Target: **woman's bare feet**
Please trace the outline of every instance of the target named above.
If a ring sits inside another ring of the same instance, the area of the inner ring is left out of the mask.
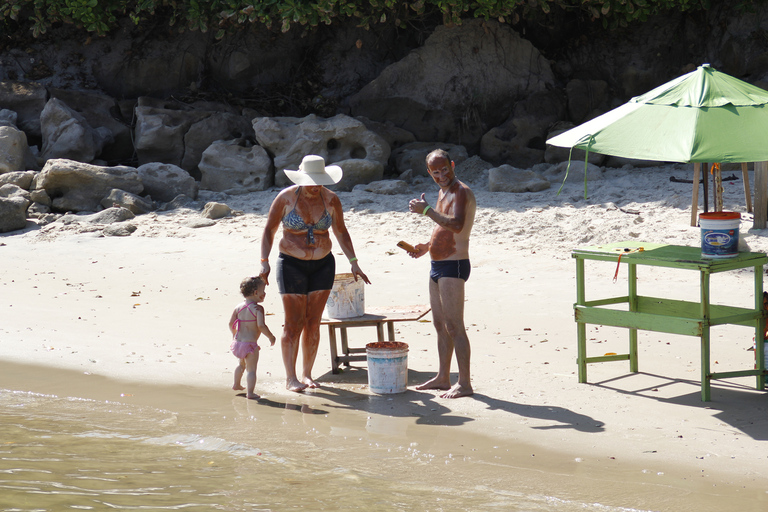
[[[451,389],[450,381],[441,379],[437,376],[420,385],[416,386],[416,390],[428,390],[432,389],[447,390]]]
[[[292,379],[286,379],[286,389],[290,391],[297,392],[301,392],[307,388],[307,384],[300,382],[296,378]]]
[[[254,394],[250,394],[246,395],[248,399],[257,400],[261,398],[260,395],[253,393]]]
[[[239,384],[234,384],[232,388],[234,390],[243,390],[246,388]]]
[[[319,385],[310,377],[305,377],[302,379],[307,388],[315,389],[319,388]]]
[[[465,396],[469,396],[473,394],[473,390],[471,386],[463,386],[457,383],[446,392],[440,395],[441,398],[457,398]]]

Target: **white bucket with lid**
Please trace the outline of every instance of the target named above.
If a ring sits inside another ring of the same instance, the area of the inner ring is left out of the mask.
[[[336,274],[332,289],[326,303],[325,314],[326,318],[343,319],[361,316],[365,314],[364,297],[364,282],[360,277],[356,282],[352,273],[345,273],[343,274]]]
[[[699,215],[699,223],[701,230],[701,242],[702,258],[711,259],[736,257],[738,253],[739,230],[741,215],[737,212],[723,212],[715,212],[703,213]]]

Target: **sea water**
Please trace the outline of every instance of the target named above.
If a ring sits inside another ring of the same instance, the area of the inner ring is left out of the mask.
[[[413,443],[399,443],[389,436],[375,433],[389,431],[389,425],[366,418],[364,423],[322,429],[322,419],[329,411],[297,405],[274,403],[259,407],[256,402],[234,399],[230,417],[213,421],[220,431],[200,431],[201,421],[181,417],[172,411],[123,404],[4,390],[0,394],[0,511],[114,510],[177,510],[194,511],[227,510],[414,510],[603,511],[630,510],[577,501],[532,489],[524,480],[510,479],[502,461],[466,460],[467,456],[437,453]],[[477,472],[471,479],[466,472]]]
[[[697,490],[674,487],[664,476],[614,471],[601,473],[579,468],[572,459],[562,461],[562,471],[537,467],[531,462],[536,454],[476,438],[450,424],[424,425],[421,418],[388,418],[392,398],[370,396],[351,412],[349,403],[329,402],[316,406],[265,399],[255,401],[237,397],[224,398],[222,407],[208,413],[169,410],[120,402],[0,390],[0,511],[120,510],[249,511],[327,510],[410,511],[502,510],[516,512],[598,512],[661,510],[706,510],[702,503],[717,503]]]

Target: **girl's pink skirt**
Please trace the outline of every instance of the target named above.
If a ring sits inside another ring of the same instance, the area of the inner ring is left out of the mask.
[[[259,345],[255,342],[247,342],[233,341],[230,348],[232,352],[237,358],[241,359],[245,359],[247,355],[259,349]]]

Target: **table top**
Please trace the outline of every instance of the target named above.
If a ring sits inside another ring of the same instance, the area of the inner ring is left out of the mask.
[[[621,262],[643,265],[659,266],[705,270],[716,272],[752,266],[765,265],[768,261],[768,256],[761,252],[739,252],[736,256],[729,258],[702,258],[701,247],[682,246],[634,241],[624,241],[594,246],[577,248],[572,251],[572,257],[577,258],[610,261],[618,261],[621,255]]]
[[[322,318],[321,325],[336,325],[341,326],[341,324],[351,325],[360,324],[372,324],[390,321],[394,322],[399,321],[415,321],[420,319],[428,313],[431,309],[428,305],[400,305],[402,306],[374,307],[365,309],[365,314],[361,316],[341,319],[331,318]]]

